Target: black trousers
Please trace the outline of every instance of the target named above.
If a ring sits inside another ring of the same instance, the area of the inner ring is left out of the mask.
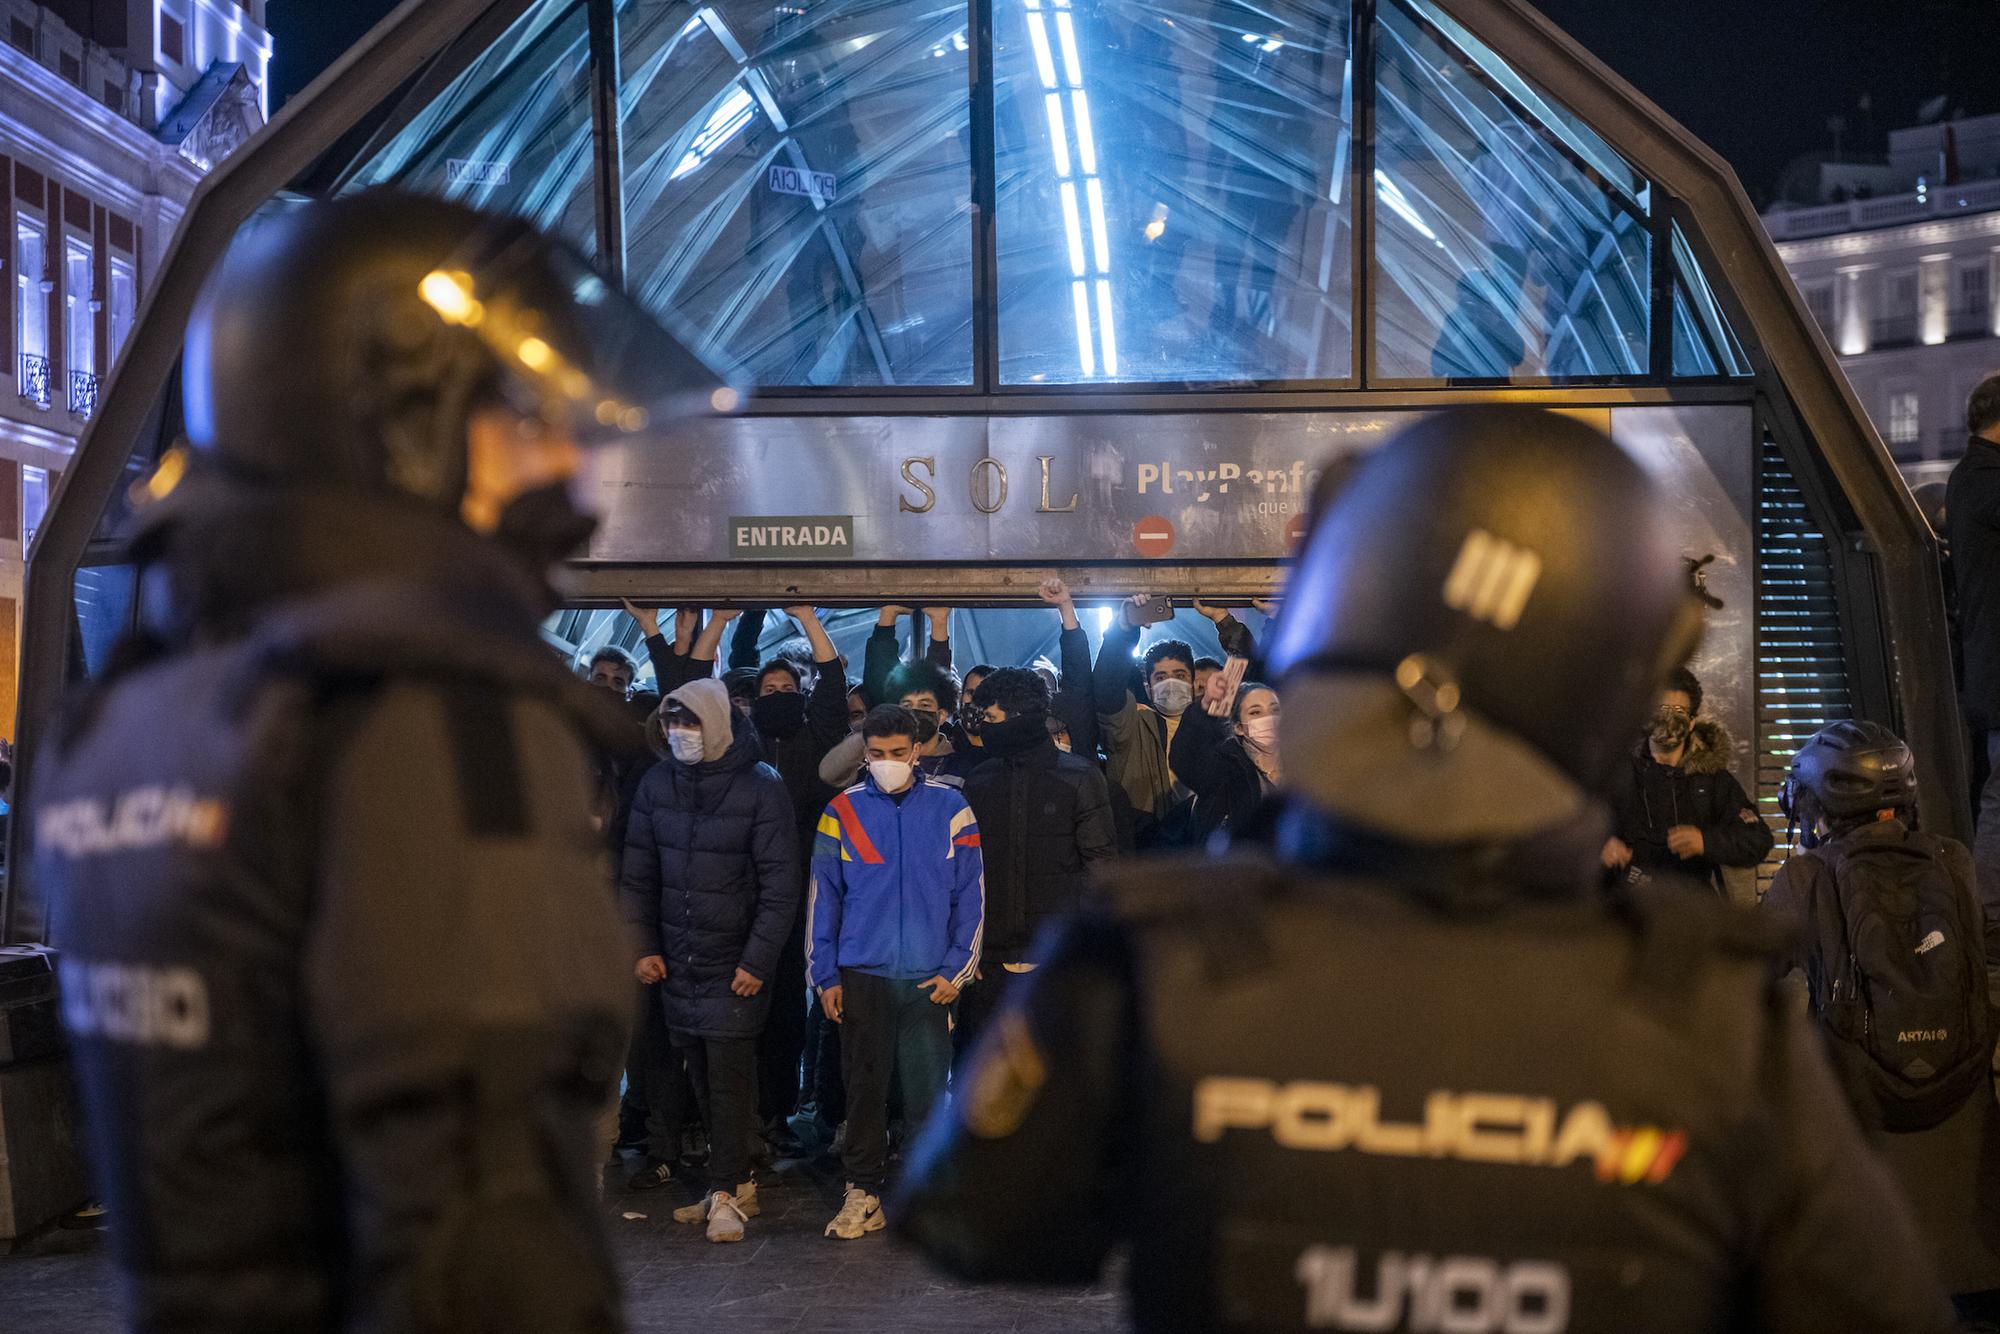
[[[621,1141],[628,1142],[642,1131],[647,1158],[673,1163],[680,1155],[680,1135],[687,1111],[689,1092],[678,1055],[672,1046],[663,1010],[659,985],[638,984],[633,1027],[628,1047],[625,1087],[621,1096],[620,1117]]]
[[[674,1046],[684,1054],[707,1127],[709,1139],[708,1189],[732,1192],[751,1179],[749,1158],[756,1075],[756,1038],[719,1039],[674,1033]]]
[[[956,1003],[956,1020],[952,1035],[952,1071],[955,1079],[963,1074],[976,1043],[996,1017],[1012,988],[1019,985],[1028,975],[1009,972],[999,962],[984,962],[980,977],[962,991]]]
[[[922,1122],[944,1089],[951,1053],[949,1007],[932,1002],[928,991],[918,989],[921,979],[893,979],[842,969],[843,1017],[840,1025],[841,1055],[847,1102],[847,1135],[844,1164],[849,1182],[877,1195],[886,1183],[889,1097],[892,1076],[900,1078],[905,1119],[913,1128]]]
[[[838,1126],[845,1118],[845,1094],[840,1055],[841,1028],[826,1018],[816,994],[811,994],[802,1077],[805,1101],[813,1106],[820,1120],[828,1126]]]
[[[807,1043],[809,998],[805,972],[803,920],[802,916],[781,953],[776,975],[767,982],[773,993],[769,1016],[758,1046],[758,1112],[761,1122],[781,1121],[797,1111],[801,1098],[801,1059]]]

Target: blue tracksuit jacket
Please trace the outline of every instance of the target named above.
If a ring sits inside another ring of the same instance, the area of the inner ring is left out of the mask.
[[[973,979],[980,955],[984,912],[984,873],[978,825],[960,791],[937,780],[920,778],[900,803],[882,792],[870,777],[836,796],[819,820],[808,899],[807,966],[810,984],[819,989],[838,984],[842,967],[904,980],[943,976],[961,988]]]

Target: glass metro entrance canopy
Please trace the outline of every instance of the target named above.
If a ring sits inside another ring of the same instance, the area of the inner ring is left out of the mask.
[[[1037,385],[1200,384],[1607,383],[1748,375],[1751,367],[1658,189],[1602,139],[1428,0],[1383,0],[1363,22],[1346,0],[974,0],[621,0],[615,7],[617,120],[593,122],[591,30],[585,0],[539,0],[388,139],[341,176],[340,190],[394,184],[525,214],[600,251],[609,235],[632,291],[690,334],[707,354],[766,388],[1025,388]]]

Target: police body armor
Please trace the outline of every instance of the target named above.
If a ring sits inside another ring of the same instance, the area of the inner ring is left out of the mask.
[[[442,519],[411,525],[346,499],[260,517],[262,530],[341,532],[356,549],[339,558],[406,570],[437,557],[452,579],[351,582],[284,604],[246,634],[157,656],[89,694],[36,782],[33,851],[50,894],[65,1013],[89,1107],[93,1164],[111,1214],[134,1327],[149,1330],[615,1329],[616,1294],[582,1145],[616,1078],[630,1003],[622,940],[585,802],[586,739],[621,737],[630,726],[541,647],[499,555]]]
[[[955,1105],[956,1124],[932,1126],[892,1219],[949,1268],[979,1278],[1043,1281],[1090,1280],[1113,1243],[1128,1242],[1135,1321],[1143,1331],[1349,1330],[1440,1334],[1941,1328],[1942,1307],[1915,1239],[1895,1214],[1870,1209],[1884,1183],[1849,1124],[1800,1119],[1801,1108],[1839,1111],[1823,1059],[1770,999],[1771,942],[1723,907],[1678,894],[1613,918],[1577,891],[1552,894],[1461,878],[1442,860],[1413,870],[1422,883],[1324,876],[1252,858],[1129,865],[1110,876],[1115,913],[1071,928],[1018,1011],[1004,1015]],[[1058,1182],[1059,1199],[1023,1198],[1022,1179]]]

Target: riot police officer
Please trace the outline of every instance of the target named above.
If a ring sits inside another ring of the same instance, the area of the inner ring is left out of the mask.
[[[724,392],[694,358],[569,249],[516,220],[387,191],[310,204],[252,226],[208,282],[183,356],[187,451],[170,454],[150,481],[132,549],[168,605],[77,708],[40,778],[30,814],[93,1149],[133,1328],[151,1331],[609,1331],[620,1327],[615,1278],[597,1215],[593,1128],[614,1089],[630,1008],[625,949],[589,811],[592,750],[631,738],[623,706],[576,680],[538,638],[552,564],[587,538],[593,522],[568,498],[586,429],[630,430]]]
[[[984,1279],[1084,1281],[1125,1241],[1136,1321],[1143,1330],[1599,1331],[1638,1334],[1730,1329],[1909,1331],[1948,1327],[1948,1316],[1903,1204],[1859,1139],[1811,1033],[1771,995],[1771,954],[1756,925],[1693,895],[1607,908],[1591,889],[1606,822],[1599,792],[1668,672],[1689,654],[1699,628],[1659,494],[1634,463],[1588,424],[1542,412],[1482,407],[1428,416],[1358,465],[1320,508],[1274,645],[1287,705],[1279,744],[1292,797],[1264,850],[1204,862],[1144,862],[1110,883],[1114,909],[1070,926],[984,1044],[951,1112],[929,1126],[892,1219],[949,1270]]]

